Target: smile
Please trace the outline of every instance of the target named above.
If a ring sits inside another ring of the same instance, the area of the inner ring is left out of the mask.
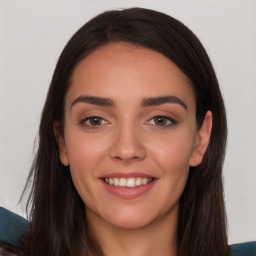
[[[110,185],[120,187],[132,187],[130,188],[146,185],[151,182],[155,180],[155,178],[143,178],[139,177],[133,178],[135,177],[126,178],[113,177],[109,178],[104,178],[104,182]]]

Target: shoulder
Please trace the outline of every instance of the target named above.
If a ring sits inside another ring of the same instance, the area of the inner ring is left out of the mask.
[[[20,238],[26,233],[28,232],[30,228],[30,224],[27,220],[20,216],[2,207],[0,207],[0,242],[4,242],[14,246],[18,246],[20,242]]]
[[[250,242],[235,244],[231,245],[230,248],[231,256],[256,256],[256,241],[252,241],[254,242]]]

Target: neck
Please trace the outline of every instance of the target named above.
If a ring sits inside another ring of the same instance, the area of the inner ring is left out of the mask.
[[[178,214],[175,216],[169,216],[160,220],[156,220],[148,225],[137,229],[125,229],[114,226],[97,217],[93,216],[94,220],[92,220],[90,214],[86,217],[91,220],[87,222],[90,222],[89,228],[92,232],[94,237],[101,248],[103,250],[104,256],[153,256],[157,255],[166,256],[177,256],[177,226]]]

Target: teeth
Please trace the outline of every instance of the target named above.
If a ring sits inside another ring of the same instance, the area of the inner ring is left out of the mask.
[[[119,186],[124,187],[126,187],[126,179],[125,178],[121,178],[119,182]]]
[[[136,182],[135,184],[135,178],[128,178],[127,181],[127,185],[126,183],[127,187],[135,187]]]
[[[119,182],[117,178],[114,178],[114,185],[117,186],[119,185]],[[113,184],[112,182],[111,186]]]
[[[153,181],[153,178],[142,178],[139,177],[135,178],[105,178],[104,180],[107,184],[115,186],[126,187],[134,187],[138,186],[145,185]]]
[[[147,184],[147,178],[143,178],[142,180],[142,184],[145,185]]]
[[[135,183],[137,185],[135,186],[140,186],[142,183],[142,179],[140,178],[138,178]]]

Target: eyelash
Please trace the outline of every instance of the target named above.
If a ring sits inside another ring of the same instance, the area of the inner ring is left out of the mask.
[[[149,124],[153,125],[160,128],[169,128],[177,124],[177,121],[167,116],[161,115],[157,115],[159,116],[155,116],[147,121],[146,123]],[[83,119],[79,122],[80,125],[85,126],[90,129],[94,129],[101,128],[99,127],[106,124],[110,122],[108,122],[101,117],[97,116],[90,116]],[[96,121],[96,118],[99,122],[100,120],[100,124],[92,124],[91,121]],[[160,119],[165,123],[161,124],[156,124],[156,122],[157,118],[159,122]],[[89,122],[91,123],[88,123]],[[153,122],[155,123],[152,123]]]

